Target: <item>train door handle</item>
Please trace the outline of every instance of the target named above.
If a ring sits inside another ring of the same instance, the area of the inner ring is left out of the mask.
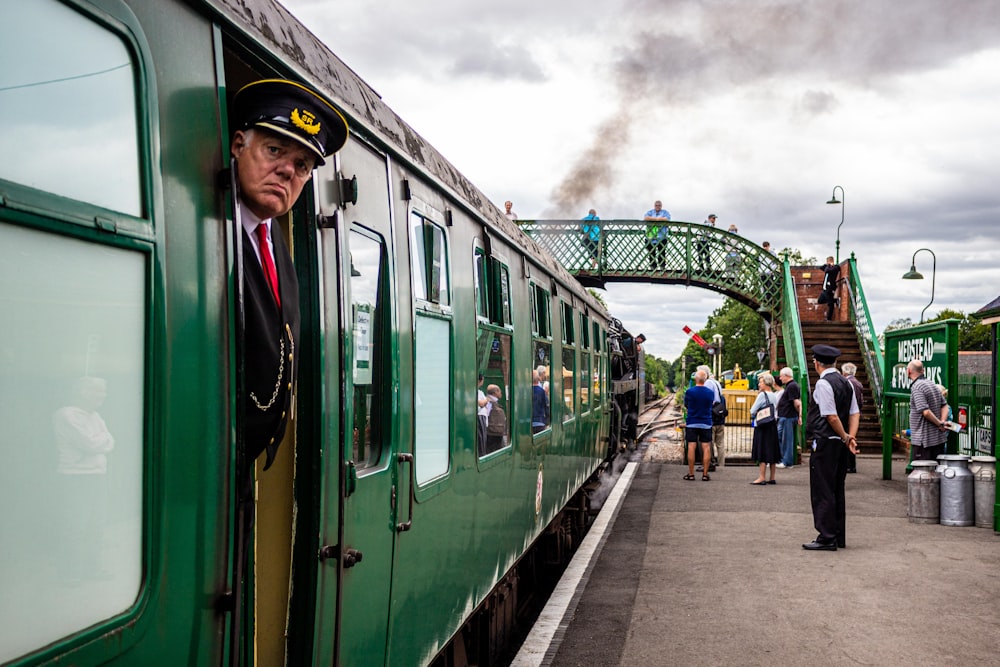
[[[363,554],[361,551],[351,548],[346,549],[341,555],[339,545],[326,545],[320,548],[319,556],[321,560],[325,560],[333,558],[339,558],[343,565],[344,569],[350,568],[363,560]]]
[[[409,498],[408,507],[408,521],[397,523],[396,528],[397,533],[405,532],[410,530],[412,526],[414,499],[414,467],[413,463],[414,459],[412,453],[399,453],[396,461],[400,464],[409,464],[410,468],[409,481],[409,489],[408,494]]]

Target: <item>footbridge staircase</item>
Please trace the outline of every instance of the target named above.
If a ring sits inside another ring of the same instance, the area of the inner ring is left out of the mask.
[[[842,263],[837,305],[831,322],[825,320],[826,306],[818,303],[824,272],[818,267],[791,266],[785,259],[738,235],[703,224],[677,221],[657,222],[629,220],[531,220],[518,222],[523,230],[558,260],[584,286],[601,287],[613,282],[644,282],[656,284],[696,286],[723,294],[756,310],[769,324],[771,369],[790,366],[806,397],[816,381],[807,351],[813,344],[826,343],[842,349],[840,363],[853,362],[858,366],[857,376],[866,389],[859,443],[863,453],[880,453],[882,445],[880,421],[883,388],[882,357],[853,255]],[[804,425],[798,443],[804,443]]]

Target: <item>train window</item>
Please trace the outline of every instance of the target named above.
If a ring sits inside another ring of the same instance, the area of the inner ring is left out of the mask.
[[[499,323],[509,327],[513,324],[512,320],[509,271],[507,266],[498,263],[499,271],[499,288],[500,292],[499,296],[500,300],[502,321]]]
[[[573,310],[572,305],[565,302],[561,302],[562,310],[562,340],[563,342],[571,345],[575,343],[574,330]]]
[[[606,335],[597,322],[593,322],[593,338],[595,346],[595,352],[594,369],[595,379],[594,384],[595,394],[592,401],[595,406],[600,405],[602,401],[605,389],[606,358]]]
[[[529,294],[531,301],[531,305],[532,331],[534,335],[542,337],[551,337],[551,330],[550,295],[548,291],[536,284],[532,283],[530,289]]]
[[[385,353],[382,345],[385,313],[385,250],[382,242],[354,230],[349,236],[351,268],[350,272],[352,348],[353,420],[353,458],[359,470],[379,464],[382,452],[380,407],[384,404],[378,392],[385,386],[383,378]]]
[[[484,320],[489,320],[489,297],[490,293],[487,267],[488,265],[484,250],[476,247],[474,255],[474,264],[475,294],[477,310],[477,318]]]
[[[603,393],[605,365],[605,357],[599,353],[595,353],[593,360],[593,373],[591,385],[593,389],[593,393],[591,401],[592,406],[596,408],[601,405]]]
[[[416,299],[442,305],[450,304],[449,291],[449,275],[447,241],[444,229],[414,210],[410,216],[411,242],[411,258],[414,281],[414,295]]]
[[[3,371],[0,375],[0,418],[5,434],[0,440],[0,507],[4,508],[0,609],[5,631],[0,634],[0,664],[127,610],[138,597],[143,571],[143,493],[147,256],[141,253],[0,223],[0,305],[6,325],[0,343]]]
[[[451,422],[451,320],[418,311],[415,324],[414,409],[414,446],[416,479],[418,483],[424,483],[447,473],[449,462]]]
[[[581,412],[587,412],[589,408],[592,383],[591,370],[591,355],[589,351],[581,349],[580,356],[579,381],[578,385],[579,403],[579,408]]]
[[[479,424],[477,431],[477,451],[480,456],[485,456],[509,446],[512,416],[510,396],[511,340],[510,334],[481,327],[477,333],[477,366],[483,379],[481,388],[489,404],[478,412]]]
[[[575,350],[571,347],[563,347],[562,352],[561,387],[564,404],[563,422],[573,419],[575,414],[574,407],[574,399],[575,393],[574,389],[575,367]]]
[[[0,160],[0,178],[134,216],[143,216],[135,65],[129,48],[117,35],[55,0],[39,0],[18,4],[16,11],[6,11],[0,26],[0,60],[6,64],[0,77],[0,145],[4,159]]]
[[[581,335],[581,345],[583,349],[590,349],[591,345],[589,318],[586,314],[581,313],[580,319],[581,323],[580,331]]]
[[[534,355],[533,360],[534,368],[532,372],[532,433],[539,433],[550,426],[551,420],[550,381],[552,363],[551,358],[551,345],[548,341],[535,339],[534,344]],[[541,388],[541,393],[536,390],[536,386]]]

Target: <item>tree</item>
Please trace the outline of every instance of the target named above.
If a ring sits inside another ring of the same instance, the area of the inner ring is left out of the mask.
[[[724,369],[732,369],[736,363],[745,371],[757,369],[760,364],[757,354],[759,350],[767,348],[762,318],[756,311],[730,298],[726,298],[722,306],[709,317],[705,328],[698,332],[701,337],[711,343],[714,335],[722,335],[722,352]],[[705,349],[696,344],[693,339],[688,341],[681,355],[674,363],[679,369],[681,359],[686,355],[691,357],[693,361],[687,368],[688,374],[698,365],[711,365],[710,356]]]
[[[990,327],[968,316],[961,311],[946,308],[930,319],[925,320],[925,323],[937,322],[949,319],[959,319],[958,346],[959,351],[990,351],[992,347],[992,337]],[[915,326],[910,318],[897,318],[889,323],[879,338],[880,345],[884,346],[885,332]]]
[[[817,266],[819,263],[815,257],[804,258],[800,250],[786,247],[777,253],[779,257],[783,257],[787,254],[790,266]]]
[[[926,323],[954,319],[959,319],[958,346],[960,351],[988,351],[992,349],[992,340],[990,327],[972,319],[961,311],[946,308],[932,318],[925,321]]]

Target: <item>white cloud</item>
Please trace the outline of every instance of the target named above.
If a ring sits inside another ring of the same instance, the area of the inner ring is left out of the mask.
[[[746,238],[799,249],[820,259],[833,252],[842,207],[825,205],[835,184],[845,188],[840,258],[854,254],[877,329],[902,316],[917,320],[930,297],[930,255],[916,257],[925,281],[902,281],[915,249],[928,246],[937,254],[935,297],[928,316],[941,309],[976,310],[1000,293],[1000,248],[995,231],[1000,221],[1000,166],[994,145],[1000,126],[1000,3],[990,0],[937,1],[835,0],[826,3],[669,0],[574,3],[570,12],[558,2],[355,2],[346,18],[328,2],[284,0],[293,12],[380,93],[391,107],[496,202],[512,199],[521,218],[554,214],[577,218],[593,206],[604,219],[638,217],[659,197],[677,220],[699,221],[714,211],[723,226],[735,221]],[[722,298],[705,290],[637,284],[612,286],[604,296],[615,316],[648,336],[647,351],[673,359],[687,341],[680,327],[700,328]],[[594,176],[591,184],[569,179],[581,166]]]

